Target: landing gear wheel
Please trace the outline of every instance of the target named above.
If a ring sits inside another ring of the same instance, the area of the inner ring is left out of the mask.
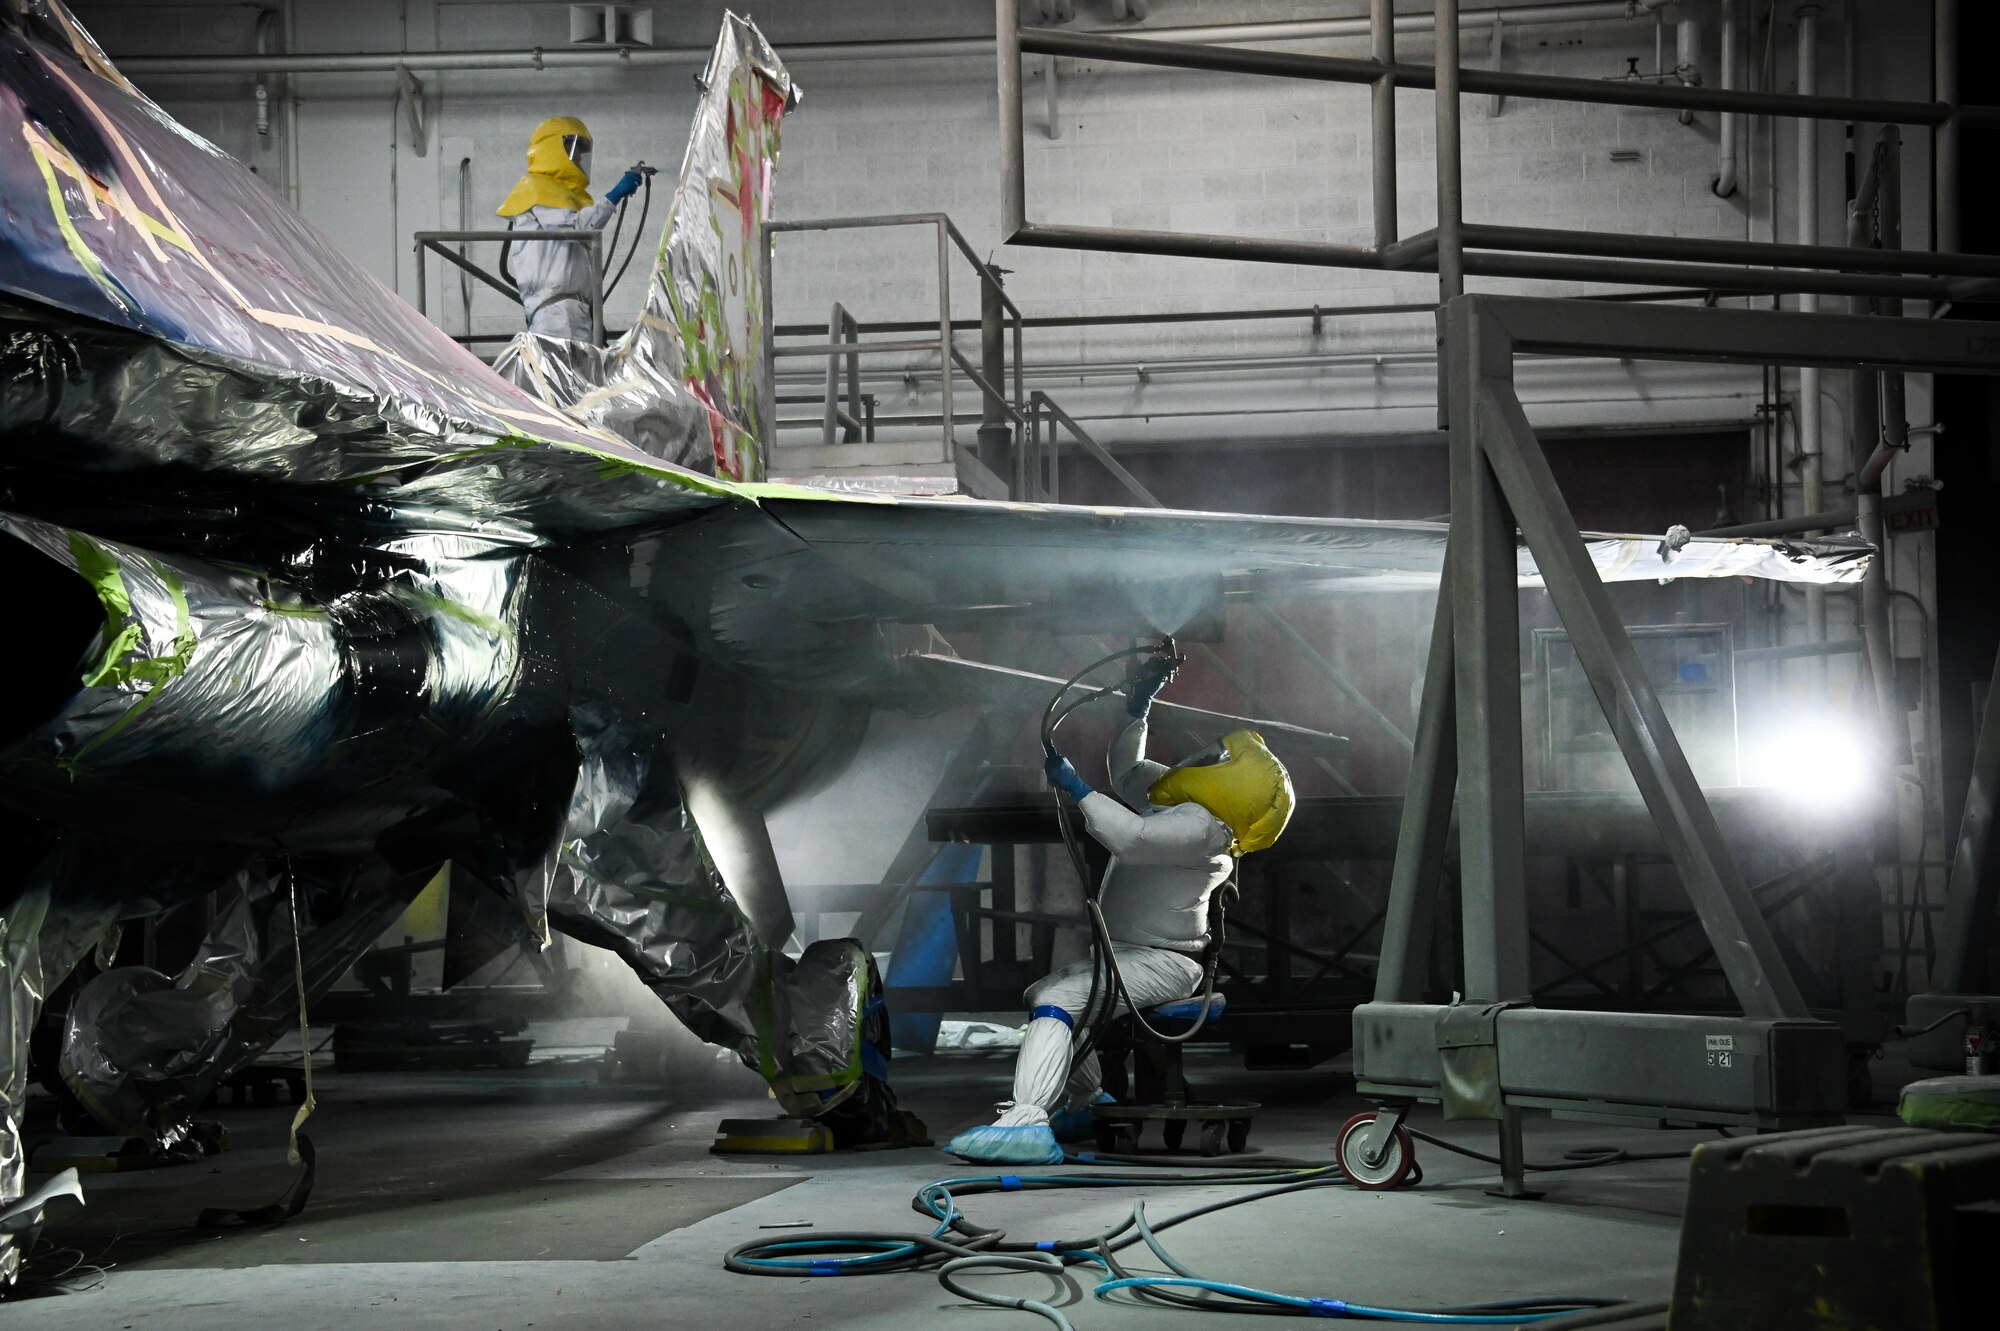
[[[1364,1190],[1386,1190],[1400,1185],[1415,1167],[1414,1145],[1406,1129],[1400,1125],[1395,1128],[1381,1159],[1371,1162],[1364,1158],[1361,1132],[1376,1119],[1376,1114],[1364,1113],[1350,1118],[1341,1128],[1336,1141],[1336,1157],[1350,1181]]]
[[[1228,1150],[1232,1153],[1241,1153],[1245,1151],[1252,1121],[1248,1119],[1236,1119],[1229,1122],[1227,1133]]]
[[[1170,1119],[1162,1121],[1162,1134],[1167,1150],[1177,1152],[1181,1150],[1185,1135],[1187,1122],[1181,1119]]]
[[[1202,1126],[1199,1148],[1200,1154],[1205,1157],[1212,1157],[1223,1154],[1228,1125],[1226,1120],[1204,1120]]]

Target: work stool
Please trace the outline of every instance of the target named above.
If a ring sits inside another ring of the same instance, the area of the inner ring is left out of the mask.
[[[1166,1150],[1180,1151],[1190,1122],[1200,1125],[1199,1150],[1204,1157],[1244,1151],[1258,1104],[1200,1102],[1192,1095],[1183,1070],[1183,1043],[1158,1038],[1136,1024],[1128,1013],[1106,1023],[1098,1045],[1104,1088],[1118,1103],[1094,1105],[1094,1130],[1099,1150],[1112,1154],[1135,1153],[1146,1123],[1159,1121]],[[1198,996],[1155,1006],[1143,1012],[1148,1023],[1163,1035],[1182,1035],[1201,1018],[1203,1002]],[[1213,1022],[1227,1007],[1223,995],[1216,994],[1208,1010],[1208,1021]]]
[[[1992,1255],[2000,1243],[2000,1133],[1846,1126],[1702,1144],[1693,1154],[1671,1315],[1674,1331],[1735,1331],[1739,1328],[1792,1326],[1895,1327],[1900,1331],[1965,1331],[1992,1326]]]

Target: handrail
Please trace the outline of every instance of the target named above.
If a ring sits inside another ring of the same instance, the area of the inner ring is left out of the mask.
[[[529,231],[492,228],[484,229],[419,230],[412,234],[416,266],[416,309],[428,318],[428,279],[425,255],[434,253],[518,303],[523,303],[518,288],[445,247],[448,243],[558,241],[589,244],[594,287],[588,295],[592,314],[592,342],[600,346],[604,344],[603,234],[602,228],[552,228]],[[469,330],[464,338],[454,338],[468,345],[473,337]]]
[[[1461,292],[1465,273],[1533,279],[1695,286],[1716,291],[1902,296],[1938,303],[2000,297],[2000,257],[1811,245],[1623,235],[1464,223],[1458,198],[1460,98],[1467,95],[1515,95],[1549,100],[1855,122],[1925,125],[1954,142],[1957,127],[2000,119],[2000,107],[1958,105],[1949,87],[1934,102],[1838,97],[1615,79],[1590,79],[1460,67],[1449,36],[1464,30],[1455,0],[1436,0],[1437,65],[1397,61],[1392,34],[1406,24],[1381,0],[1353,28],[1371,36],[1370,59],[1102,33],[1071,32],[1022,25],[1019,0],[996,0],[1002,242],[1020,245],[1440,274],[1441,301]],[[1373,243],[1365,245],[1040,222],[1027,216],[1021,63],[1025,54],[1371,86]],[[1396,236],[1394,89],[1429,88],[1437,92],[1439,227],[1412,237]],[[1952,152],[1940,150],[1938,195],[1953,198],[1958,185]]]
[[[824,357],[828,360],[829,403],[837,364],[844,357],[853,376],[860,354],[925,352],[938,354],[943,461],[953,466],[962,484],[983,492],[1013,493],[1020,487],[1000,481],[990,461],[964,448],[957,440],[952,388],[959,372],[967,375],[985,403],[997,408],[1000,417],[1017,427],[1028,423],[1021,362],[1023,314],[1001,287],[997,274],[977,253],[945,212],[930,211],[840,218],[792,219],[766,222],[759,230],[759,263],[766,293],[762,392],[766,419],[775,421],[776,361],[787,358]],[[859,337],[868,327],[837,305],[835,321],[847,320],[828,333],[830,342],[778,345],[771,280],[772,237],[779,234],[860,230],[923,225],[936,229],[938,316],[934,322],[898,324],[898,331],[936,331],[936,336],[871,342]],[[998,328],[1012,327],[1013,395],[1008,395],[1005,338],[983,346],[980,366],[957,349],[953,338],[961,323],[952,319],[950,255],[954,247],[971,266],[980,285],[982,309],[990,305],[999,318]],[[822,440],[831,446],[837,407],[830,406],[822,419]],[[1002,443],[1019,454],[1019,432],[1002,426]]]

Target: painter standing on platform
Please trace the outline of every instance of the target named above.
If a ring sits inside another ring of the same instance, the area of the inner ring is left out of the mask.
[[[593,202],[588,190],[591,135],[582,120],[563,115],[544,121],[534,129],[527,155],[528,169],[496,211],[513,231],[602,230],[611,219],[615,208],[638,188],[642,178],[639,169],[628,169],[599,202]],[[582,341],[592,338],[591,302],[600,278],[592,270],[591,247],[583,240],[522,240],[508,240],[503,265],[520,292],[528,332]]]

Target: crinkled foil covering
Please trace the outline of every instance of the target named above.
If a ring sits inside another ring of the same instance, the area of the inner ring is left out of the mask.
[[[243,867],[218,893],[219,915],[191,962],[175,980],[147,967],[129,966],[102,971],[80,987],[66,1018],[59,1068],[63,1080],[97,1121],[114,1132],[146,1138],[158,1152],[173,1152],[187,1140],[193,1111],[224,1078],[261,1055],[280,1034],[296,1027],[301,981],[308,1009],[397,918],[424,886],[425,874],[320,872],[325,866],[268,859]],[[292,929],[295,897],[299,932]]]
[[[782,118],[800,97],[784,67],[754,24],[729,13],[701,81],[703,88],[663,238],[649,273],[646,298],[634,326],[608,348],[523,332],[496,358],[495,371],[582,421],[677,466],[738,481],[764,479],[767,463],[765,427],[758,384],[766,301],[757,242],[759,226],[769,215]]]
[[[868,958],[852,939],[813,944],[797,962],[758,939],[686,812],[670,754],[652,737],[623,730],[595,709],[583,707],[574,714],[580,760],[564,828],[543,862],[519,872],[514,885],[530,917],[541,916],[571,937],[615,951],[691,1030],[705,1040],[732,1050],[768,1080],[789,1113],[817,1116],[853,1092],[860,1075],[859,1044]]]

